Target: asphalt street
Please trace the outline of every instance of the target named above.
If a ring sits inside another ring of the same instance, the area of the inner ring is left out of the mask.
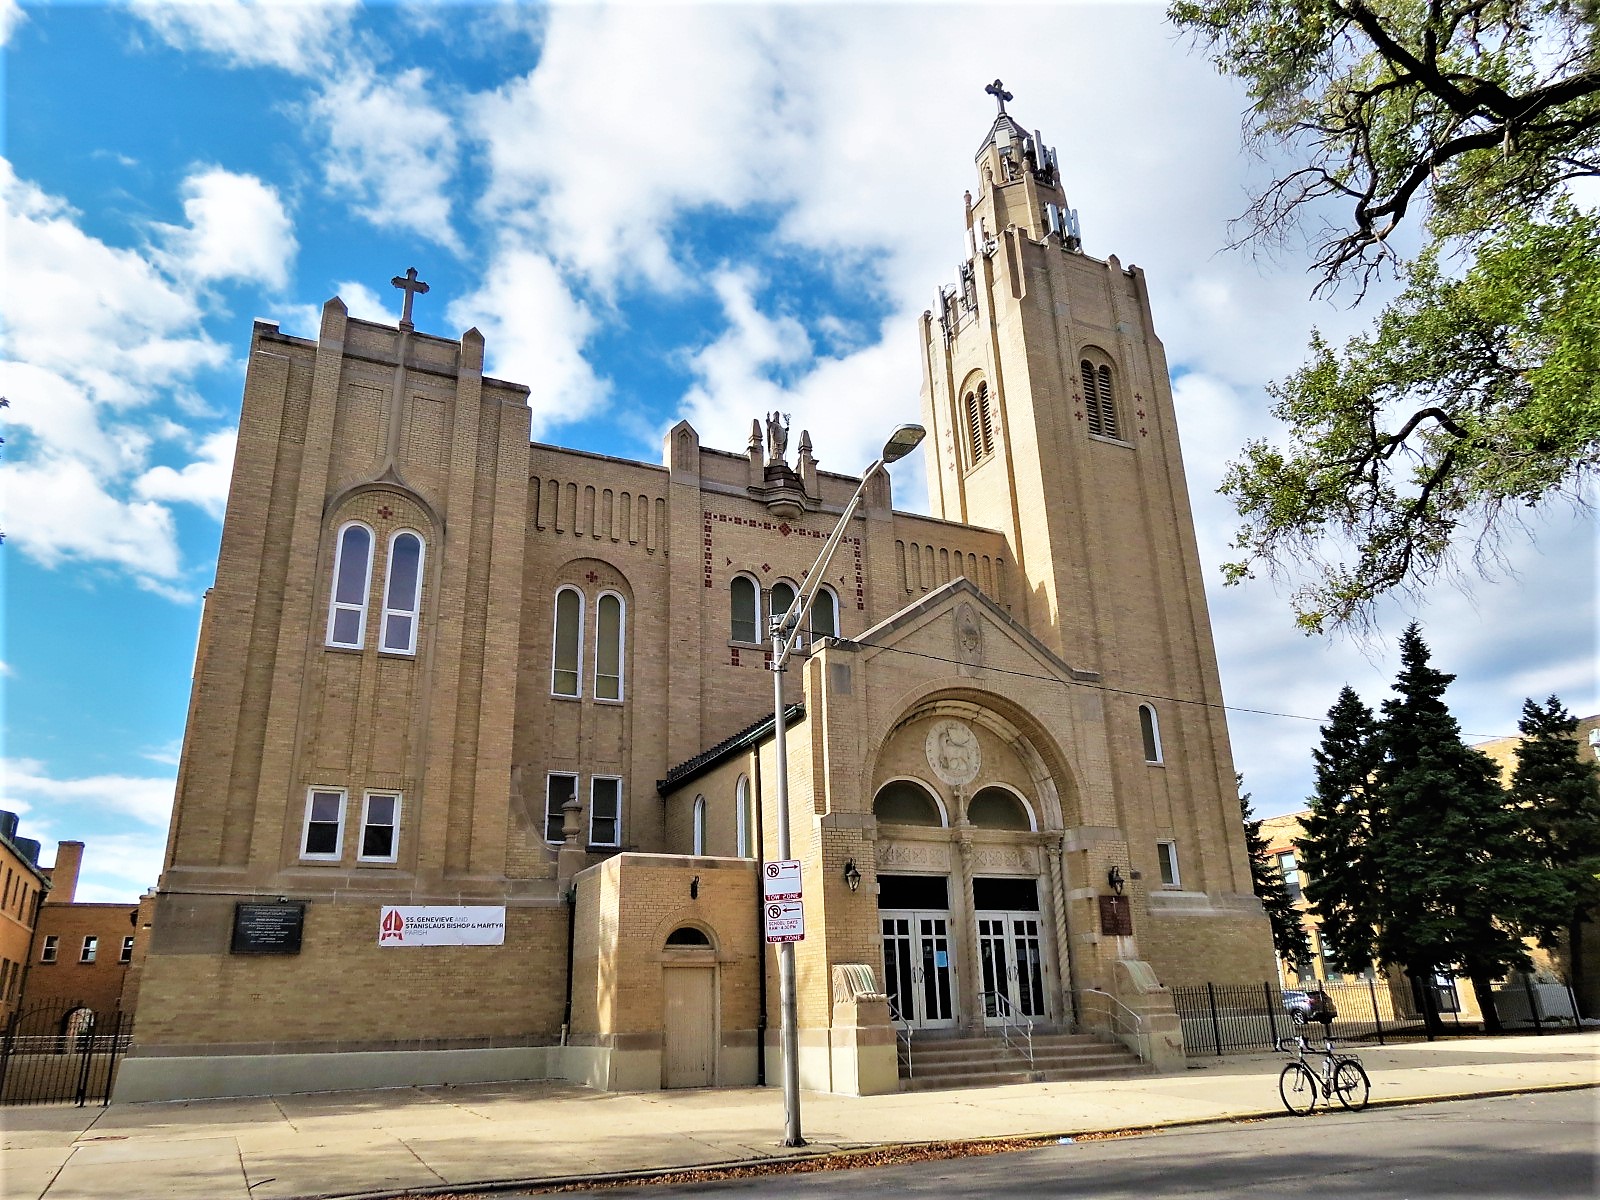
[[[996,1155],[868,1169],[762,1175],[716,1182],[626,1187],[621,1194],[633,1200],[673,1197],[734,1197],[750,1194],[811,1200],[873,1196],[951,1198],[1013,1195],[1038,1200],[1060,1197],[1132,1200],[1177,1196],[1202,1200],[1262,1200],[1289,1197],[1381,1197],[1385,1200],[1473,1197],[1488,1200],[1592,1200],[1600,1191],[1595,1137],[1600,1093],[1587,1089],[1326,1114],[1204,1126],[1120,1139],[1078,1142]]]

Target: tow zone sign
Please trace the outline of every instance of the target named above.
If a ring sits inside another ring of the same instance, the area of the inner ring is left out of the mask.
[[[763,868],[763,893],[766,943],[771,944],[801,941],[805,936],[800,861],[791,859],[766,863]]]

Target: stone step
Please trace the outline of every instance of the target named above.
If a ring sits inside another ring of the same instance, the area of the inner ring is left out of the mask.
[[[929,1038],[912,1042],[912,1076],[907,1078],[905,1064],[901,1065],[901,1090],[953,1089],[1033,1082],[1054,1082],[1081,1079],[1115,1078],[1148,1073],[1151,1069],[1121,1044],[1094,1034],[1045,1034],[1034,1037],[1031,1067],[1020,1046],[1009,1046],[999,1037]]]

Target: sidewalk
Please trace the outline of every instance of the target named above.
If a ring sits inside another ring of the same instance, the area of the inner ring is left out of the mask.
[[[1,1109],[0,1192],[10,1200],[157,1200],[286,1200],[293,1197],[374,1195],[511,1181],[525,1182],[754,1161],[879,1145],[1014,1136],[1047,1136],[1283,1114],[1275,1086],[1281,1055],[1194,1059],[1188,1071],[1172,1075],[856,1098],[807,1093],[802,1098],[802,1125],[810,1146],[794,1151],[778,1146],[784,1122],[780,1088],[608,1094],[556,1083],[476,1085],[87,1108],[25,1107]],[[1371,1077],[1373,1105],[1600,1084],[1600,1030],[1541,1037],[1478,1038],[1358,1049]]]

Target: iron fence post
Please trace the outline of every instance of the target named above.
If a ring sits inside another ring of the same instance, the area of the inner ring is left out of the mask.
[[[1207,988],[1217,1057],[1223,1055],[1221,1032],[1214,984],[1208,981]]]
[[[1266,1003],[1266,1007],[1273,1047],[1277,1047],[1279,1041],[1276,1028],[1275,1013],[1272,998],[1270,982],[1264,980],[1263,991]]]
[[[10,1015],[7,1023],[3,1046],[0,1050],[0,1102],[3,1102],[5,1085],[15,1042],[16,1031],[21,1015],[21,1006]]]
[[[1372,974],[1368,974],[1367,979],[1372,1010],[1376,1033],[1380,1047],[1385,1045],[1383,1030],[1375,985],[1375,979]]]
[[[1537,998],[1533,988],[1530,972],[1522,972],[1525,994],[1529,1004],[1530,1013],[1537,1035],[1542,1036],[1543,1030],[1539,1014]]]

